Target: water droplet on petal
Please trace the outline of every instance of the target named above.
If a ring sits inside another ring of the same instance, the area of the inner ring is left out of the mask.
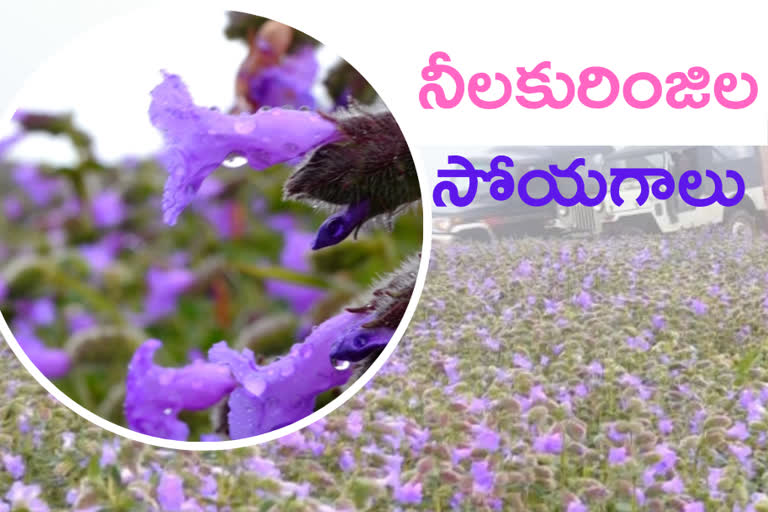
[[[172,409],[171,408],[167,408],[163,410],[163,414],[167,415],[171,415],[172,411]]]
[[[256,121],[251,118],[244,118],[242,119],[237,119],[233,126],[235,132],[239,134],[247,134],[252,133],[256,126]]]
[[[306,345],[302,345],[299,349],[299,354],[302,358],[307,359],[311,357],[312,353],[312,349],[310,346]]]
[[[350,361],[338,360],[331,360],[331,364],[336,370],[341,371],[347,370],[351,366],[351,362]]]
[[[252,394],[256,396],[260,396],[264,391],[266,387],[266,381],[262,378],[256,375],[249,375],[244,379],[243,383],[243,387]]]
[[[243,156],[237,153],[231,153],[222,163],[223,166],[229,168],[239,168],[245,166],[247,163],[247,159]]]
[[[280,371],[280,375],[284,377],[286,377],[290,376],[294,373],[294,369],[293,364],[289,362],[282,367],[281,367]]]
[[[258,110],[258,112],[265,112],[270,110],[272,108],[269,106],[261,106]]]

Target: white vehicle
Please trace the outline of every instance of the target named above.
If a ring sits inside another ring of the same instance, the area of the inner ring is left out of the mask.
[[[744,180],[746,189],[743,199],[735,206],[725,207],[717,203],[704,207],[694,207],[684,202],[677,189],[671,199],[658,200],[651,194],[642,207],[635,202],[641,187],[635,179],[624,179],[620,188],[623,205],[615,205],[608,194],[600,205],[593,207],[579,205],[568,208],[560,207],[550,227],[572,233],[577,232],[596,234],[625,234],[643,232],[668,233],[704,225],[725,224],[732,232],[749,236],[766,226],[766,207],[768,203],[768,191],[764,184],[768,182],[768,148],[733,146],[704,146],[658,147],[631,147],[618,150],[605,156],[600,167],[610,184],[610,168],[661,168],[669,170],[675,178],[676,185],[681,173],[692,168],[702,173],[709,168],[721,177],[726,197],[733,197],[736,191],[735,181],[725,178],[725,170],[730,169],[739,173]],[[710,197],[714,189],[714,182],[703,175],[702,186],[691,194],[700,197]],[[598,168],[594,161],[591,168]]]

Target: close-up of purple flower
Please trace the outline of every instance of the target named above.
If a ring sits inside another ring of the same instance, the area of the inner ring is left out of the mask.
[[[285,106],[315,108],[315,102],[312,89],[318,73],[319,67],[315,53],[315,49],[311,46],[306,46],[298,49],[295,53],[285,56],[279,64],[262,69],[259,73],[248,78],[248,99],[252,105],[274,107],[281,107]]]
[[[13,332],[19,344],[31,361],[44,375],[50,379],[62,377],[68,373],[72,364],[69,354],[65,351],[60,349],[47,347],[41,339],[36,335],[34,325],[30,325],[25,323],[16,323],[13,327]]]
[[[189,434],[188,426],[177,417],[180,412],[186,410],[203,410],[215,405],[234,389],[237,384],[227,367],[217,364],[196,361],[182,368],[168,368],[155,365],[154,355],[163,344],[157,340],[147,340],[135,353],[129,365],[126,382],[125,415],[130,427],[137,432],[168,439],[186,440]]]
[[[99,228],[108,228],[116,226],[123,222],[126,214],[124,202],[119,191],[115,190],[108,190],[102,192],[92,199],[91,206],[92,216],[95,225]]]
[[[164,220],[171,225],[175,225],[179,215],[193,199],[203,181],[233,153],[245,158],[252,169],[261,170],[280,163],[297,160],[318,146],[343,138],[335,123],[312,111],[272,109],[250,114],[230,115],[195,105],[186,87],[179,76],[165,73],[163,82],[153,90],[150,117],[152,122],[164,135],[166,146],[160,158],[169,173],[163,197]]]
[[[315,328],[304,342],[292,346],[290,353],[265,366],[258,366],[254,360],[253,353],[246,349],[238,353],[223,343],[215,344],[209,352],[209,360],[229,368],[240,385],[230,394],[228,419],[229,435],[233,440],[262,434],[290,424],[312,413],[317,395],[323,392],[345,384],[352,374],[351,368],[341,369],[334,367],[329,356],[331,347],[339,335],[359,328],[367,320],[365,315],[345,312],[333,317]]]
[[[146,284],[148,292],[144,305],[143,321],[149,323],[159,320],[175,311],[179,297],[195,283],[196,278],[193,272],[183,268],[166,268],[152,267],[146,273]]]

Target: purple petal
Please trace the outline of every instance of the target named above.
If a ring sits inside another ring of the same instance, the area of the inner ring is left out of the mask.
[[[69,355],[66,351],[59,349],[49,348],[36,336],[33,326],[21,323],[14,326],[13,332],[19,344],[34,365],[49,379],[55,379],[65,376],[69,371],[71,367],[71,360]]]
[[[344,312],[328,320],[315,328],[305,342],[293,346],[289,354],[266,366],[260,367],[255,364],[252,352],[245,350],[239,353],[231,349],[224,343],[215,344],[208,353],[210,361],[227,365],[241,385],[230,395],[229,406],[230,410],[228,418],[231,439],[239,439],[262,434],[290,424],[305,417],[313,412],[315,399],[318,394],[346,383],[352,374],[352,370],[337,370],[331,363],[329,355],[331,347],[338,337],[351,330],[359,328],[367,319],[366,315]]]
[[[203,410],[215,404],[235,388],[236,382],[227,368],[221,365],[208,363],[198,360],[183,368],[166,368],[158,366],[153,362],[154,354],[163,344],[157,340],[147,340],[135,353],[129,365],[126,386],[125,415],[130,428],[138,432],[167,439],[186,440],[189,433],[188,426],[177,418],[181,410]]]
[[[312,90],[319,68],[314,49],[310,46],[305,46],[292,55],[285,56],[279,64],[262,70],[255,76],[250,79],[248,99],[255,105],[281,107],[287,105],[298,107],[303,106],[314,108],[315,102]]]
[[[360,203],[348,206],[346,210],[331,216],[320,226],[315,239],[312,244],[312,249],[316,250],[337,244],[345,239],[367,219],[370,208],[370,202],[367,200]]]
[[[185,85],[177,75],[165,73],[163,82],[152,91],[152,101],[149,113],[152,124],[163,132],[166,146],[160,157],[169,174],[162,203],[165,223],[173,225],[182,211],[192,200],[205,178],[233,153],[243,155],[253,169],[260,170],[301,157],[316,147],[338,140],[342,137],[335,123],[314,112],[293,110],[274,109],[249,115],[230,115],[195,105]]]
[[[340,335],[338,339],[331,348],[330,357],[335,360],[342,361],[357,362],[363,360],[371,354],[382,349],[391,340],[394,330],[386,328],[370,328],[358,327]]]

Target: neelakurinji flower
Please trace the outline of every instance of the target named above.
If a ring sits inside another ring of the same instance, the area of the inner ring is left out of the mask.
[[[182,410],[204,410],[216,404],[238,385],[228,369],[221,365],[198,360],[182,368],[166,368],[154,364],[154,355],[163,344],[157,340],[148,340],[138,348],[129,365],[126,381],[126,395],[124,409],[128,424],[132,430],[152,436],[175,440],[186,440],[189,434],[189,427],[177,417]]]
[[[177,306],[178,298],[195,283],[196,277],[193,272],[183,268],[171,268],[167,269],[151,267],[146,274],[146,283],[148,290],[145,300],[144,311],[140,319],[144,323],[152,323],[174,312]]]
[[[231,115],[195,105],[185,85],[177,75],[164,73],[164,79],[152,92],[152,100],[149,113],[152,124],[162,132],[165,140],[165,147],[159,158],[169,173],[165,188],[162,204],[165,222],[174,226],[179,215],[193,199],[204,180],[232,154],[238,154],[245,158],[252,169],[261,170],[283,162],[294,161],[318,146],[344,138],[335,122],[311,111],[276,109],[264,110],[251,114]]]
[[[231,394],[228,402],[229,410],[227,417],[230,438],[237,439],[249,437],[272,431],[300,420],[313,412],[316,398],[320,393],[345,384],[352,375],[352,369],[339,369],[333,366],[329,354],[331,347],[338,337],[361,326],[367,320],[367,316],[357,313],[344,312],[327,320],[315,328],[304,342],[292,346],[288,354],[265,366],[258,366],[255,362],[253,353],[248,349],[238,352],[230,348],[224,342],[214,345],[209,352],[209,361],[228,366],[239,385]]]
[[[380,352],[389,342],[394,334],[394,330],[386,327],[368,328],[361,326],[348,330],[339,336],[332,346],[329,355],[332,360],[354,363],[360,362],[370,356],[371,354]],[[365,321],[371,321],[372,317],[368,317]]]
[[[308,45],[298,49],[295,53],[284,56],[277,65],[260,69],[255,75],[247,77],[248,83],[247,99],[251,105],[259,107],[265,106],[274,107],[286,106],[315,108],[315,100],[312,93],[312,89],[318,74],[319,66],[317,61],[315,49]]]
[[[68,353],[61,349],[49,348],[40,340],[36,334],[34,325],[23,322],[14,322],[13,332],[19,344],[34,365],[49,379],[55,379],[65,376],[70,370],[72,363],[71,359]]]
[[[101,192],[91,199],[91,204],[90,204],[93,221],[95,226],[99,228],[110,228],[118,225],[122,223],[126,215],[126,207],[123,201],[121,193],[116,190],[106,190]]]
[[[274,279],[267,279],[265,283],[266,290],[271,296],[288,301],[296,313],[303,314],[310,310],[313,305],[326,294],[325,290],[314,287],[292,283]],[[280,257],[280,264],[285,268],[302,273],[308,273],[311,269],[309,258],[310,243],[314,235],[292,227],[283,231],[284,243]]]

